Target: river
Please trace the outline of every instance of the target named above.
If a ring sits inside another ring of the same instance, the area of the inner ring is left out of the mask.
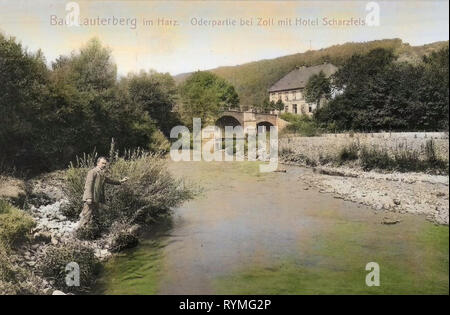
[[[429,293],[448,294],[449,250],[448,227],[435,225],[418,216],[404,215],[400,224],[392,225],[381,224],[384,213],[322,193],[298,180],[311,169],[285,165],[286,173],[260,173],[256,162],[169,162],[169,168],[173,173],[202,188],[202,193],[196,198],[175,209],[171,220],[151,231],[140,245],[113,258],[105,264],[95,292],[105,294],[390,294]],[[366,266],[368,262],[376,262],[380,267],[380,286],[366,286]]]

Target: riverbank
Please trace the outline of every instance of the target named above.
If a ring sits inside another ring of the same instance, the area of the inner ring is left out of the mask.
[[[443,133],[401,133],[385,134],[355,134],[327,135],[319,137],[291,137],[280,139],[280,159],[282,163],[312,168],[314,173],[305,175],[298,179],[310,187],[342,199],[368,206],[376,210],[385,210],[387,214],[386,222],[392,223],[401,221],[401,215],[407,213],[418,215],[423,215],[432,222],[445,225],[449,225],[449,202],[448,150],[449,144],[447,135]],[[421,172],[413,171],[408,171],[408,168],[421,170]]]
[[[334,198],[339,198],[368,206],[377,211],[385,211],[386,219],[382,221],[387,224],[401,221],[402,215],[407,213],[417,215],[422,215],[432,222],[444,225],[449,225],[449,176],[430,175],[421,173],[379,173],[374,171],[368,172],[347,167],[328,167],[324,166],[313,168],[314,173],[301,176],[299,180],[309,187],[318,189],[322,193],[332,194]]]
[[[73,256],[84,261],[75,261],[82,267],[88,264],[89,269],[94,269],[96,264],[103,262],[112,255],[109,244],[106,238],[93,241],[81,241],[76,238],[74,233],[78,223],[69,219],[63,214],[62,207],[68,202],[62,189],[64,178],[64,172],[56,172],[26,181],[9,177],[1,177],[0,198],[15,206],[14,210],[35,223],[29,231],[22,231],[23,235],[21,242],[7,246],[0,244],[1,249],[0,258],[5,272],[1,273],[0,286],[0,294],[19,294],[62,295],[68,293],[62,291],[61,284],[64,280],[64,273],[61,273],[62,280],[56,277],[57,272],[53,275],[46,274],[46,269],[53,266],[48,266],[49,258],[53,264],[60,259],[66,260]],[[9,225],[10,234],[15,233],[15,225]],[[12,272],[16,275],[11,279],[6,271]],[[89,261],[84,260],[87,256]]]
[[[0,264],[0,293],[13,294],[62,294],[66,293],[83,294],[89,293],[95,283],[99,265],[114,254],[133,247],[139,243],[141,233],[170,215],[172,208],[193,197],[195,193],[180,179],[173,176],[166,168],[166,160],[158,155],[142,152],[135,152],[124,158],[116,156],[109,169],[111,178],[128,178],[127,182],[121,185],[106,187],[106,200],[97,213],[99,224],[93,227],[97,229],[98,234],[80,234],[78,227],[79,214],[83,205],[81,198],[87,171],[93,167],[95,156],[88,156],[66,170],[43,175],[26,181],[14,178],[2,177],[0,183],[2,206],[0,210],[0,227],[5,227],[6,233],[0,233],[0,260],[6,267]],[[72,285],[66,281],[67,268],[78,268],[80,272],[79,285]],[[17,217],[26,218],[27,226],[21,225]],[[31,278],[36,279],[36,284],[25,285]],[[20,278],[14,276],[19,273],[24,276]],[[4,238],[9,241],[3,245]]]

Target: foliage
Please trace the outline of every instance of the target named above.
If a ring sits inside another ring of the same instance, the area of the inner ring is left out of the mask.
[[[306,85],[304,95],[306,102],[311,103],[315,103],[319,106],[321,99],[329,99],[331,96],[331,81],[329,77],[328,79],[322,70],[319,74],[315,74],[311,76]]]
[[[314,136],[320,135],[321,131],[317,124],[313,119],[308,116],[304,115],[297,115],[290,113],[284,113],[279,117],[289,122],[290,124],[286,126],[282,132],[286,134],[287,133],[300,134],[300,135],[309,137]]]
[[[151,223],[169,214],[171,208],[176,206],[193,196],[193,192],[185,186],[183,181],[174,178],[167,169],[165,160],[156,154],[137,149],[125,152],[121,157],[116,150],[111,154],[110,159],[111,163],[109,171],[109,177],[119,179],[125,177],[130,178],[127,182],[119,186],[106,185],[106,203],[102,208],[99,220],[102,232],[108,232],[115,222],[120,222],[132,225],[136,223]],[[93,167],[96,153],[84,156],[69,167],[66,174],[67,178],[64,190],[69,202],[67,206],[63,209],[63,213],[70,218],[77,219],[82,209],[83,205],[81,198],[83,194],[85,180],[88,170]]]
[[[353,161],[358,159],[358,155],[359,147],[356,143],[353,143],[348,146],[343,147],[339,152],[337,158],[338,164],[342,164],[349,161]]]
[[[448,75],[448,46],[424,58],[423,62],[412,64],[398,61],[392,50],[380,49],[375,49],[364,55],[354,55],[347,61],[343,65],[334,76],[334,89],[343,92],[333,99],[325,106],[316,111],[314,118],[321,125],[333,131],[355,130],[364,131],[393,130],[448,130],[448,108],[449,104]]]
[[[441,47],[448,46],[448,42],[439,42],[428,45],[420,46],[411,46],[399,39],[385,39],[359,43],[353,42],[336,45],[327,48],[290,55],[268,60],[263,60],[247,63],[240,65],[215,68],[210,71],[231,83],[235,88],[243,105],[261,104],[268,96],[267,90],[276,82],[298,66],[310,66],[329,62],[337,66],[341,66],[345,61],[353,55],[358,54],[363,55],[374,49],[379,48],[390,49],[404,61],[412,63],[420,62],[423,55],[427,55]],[[190,74],[183,74],[176,77],[177,82],[181,83],[188,78]]]
[[[89,291],[94,282],[96,272],[97,274],[98,261],[94,254],[94,250],[91,248],[82,244],[81,242],[74,241],[69,243],[65,243],[57,246],[49,245],[44,249],[43,254],[38,257],[38,262],[37,267],[38,269],[46,279],[53,280],[56,287],[64,292],[69,292],[80,293]],[[68,286],[66,283],[66,274],[67,276],[66,266],[72,262],[78,263],[80,274],[80,286]]]
[[[41,112],[46,110],[45,102],[48,96],[49,71],[46,67],[44,57],[40,51],[34,54],[27,51],[13,38],[6,39],[0,32],[0,109],[1,113],[0,118],[0,164],[5,168],[12,168],[16,166],[19,169],[28,167],[34,163],[43,163],[43,158],[36,149],[36,144],[39,140],[39,131],[43,124],[40,120]],[[15,165],[10,162],[13,158]]]
[[[146,72],[142,71],[138,74],[130,74],[125,78],[121,80],[121,84],[126,86],[130,99],[134,103],[136,107],[140,108],[148,113],[155,122],[158,128],[167,136],[170,134],[171,127],[178,124],[178,119],[174,111],[173,111],[176,100],[176,95],[177,91],[174,79],[172,77],[169,73],[158,73],[154,71]]]
[[[280,111],[283,110],[285,105],[284,104],[281,99],[277,100],[277,102],[271,101],[269,102],[268,98],[267,98],[260,104],[253,105],[253,107],[252,108],[258,112],[263,113],[269,113],[276,110]]]
[[[420,159],[419,152],[412,150],[399,150],[391,156],[386,150],[374,148],[361,147],[360,152],[360,163],[363,169],[367,171],[374,169],[405,172],[411,171],[418,172],[429,172],[441,174],[449,174],[449,166],[447,162],[437,159],[434,150],[434,146],[431,139],[429,143],[427,144],[428,150],[433,150],[433,152],[428,152],[425,159]]]
[[[7,202],[0,199],[0,246],[4,246],[8,248],[17,246],[28,239],[30,235],[31,230],[35,225],[35,223],[31,216],[30,216],[23,211],[16,208],[11,205]]]
[[[42,52],[30,53],[13,38],[7,38],[0,34],[0,109],[2,113],[0,117],[0,172],[15,170],[25,176],[61,168],[76,157],[95,148],[103,155],[108,151],[110,138],[118,139],[116,145],[118,149],[142,147],[147,148],[154,148],[154,133],[158,128],[167,133],[171,126],[178,124],[176,116],[172,111],[176,92],[174,82],[170,75],[152,72],[136,75],[132,74],[118,82],[117,71],[111,55],[111,51],[94,38],[78,50],[67,56],[61,56],[52,63],[51,69],[47,68]]]
[[[32,295],[43,294],[42,287],[42,280],[36,276],[30,271],[25,268],[20,266],[14,255],[11,255],[11,251],[0,244],[0,295]]]
[[[189,77],[180,87],[181,106],[179,110],[184,123],[188,126],[192,126],[193,118],[200,118],[203,124],[213,123],[220,115],[224,110],[238,108],[239,102],[239,98],[232,85],[223,79],[214,74],[207,72],[198,71]]]

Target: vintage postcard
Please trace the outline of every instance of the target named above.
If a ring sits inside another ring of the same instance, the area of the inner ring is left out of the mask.
[[[449,295],[449,1],[440,0],[395,1],[211,0],[138,1],[80,0],[0,0],[0,295],[171,295],[165,299],[151,300],[177,311],[219,312],[244,310],[278,312],[285,306],[294,305],[301,295]]]

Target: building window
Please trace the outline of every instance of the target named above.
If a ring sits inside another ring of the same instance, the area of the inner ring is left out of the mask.
[[[288,92],[283,93],[285,94],[285,100],[288,101],[289,100],[288,96]]]
[[[293,113],[296,114],[297,114],[297,104],[293,104]]]
[[[313,109],[311,103],[309,106],[309,113],[312,113]]]
[[[285,112],[288,112],[289,108],[288,105],[285,105],[285,109],[284,107]]]

